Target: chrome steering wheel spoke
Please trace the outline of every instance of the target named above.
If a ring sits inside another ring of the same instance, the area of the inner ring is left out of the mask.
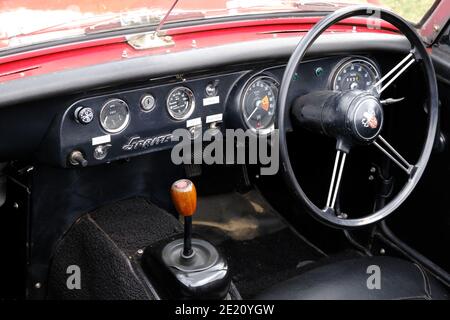
[[[381,136],[379,136],[377,142],[376,140],[373,144],[388,157],[398,166],[403,170],[409,175],[411,175],[413,171],[414,167],[414,166],[409,163],[398,151]],[[381,146],[382,143],[385,147]]]
[[[373,86],[379,95],[380,95],[399,77],[411,66],[416,62],[415,54],[413,49],[406,57],[393,68]],[[380,87],[385,81],[389,82],[385,83],[380,89]],[[389,80],[390,76],[395,75]]]
[[[339,191],[346,159],[347,153],[340,150],[337,150],[333,171],[330,185],[326,205],[326,210],[331,209],[334,211],[337,197]]]

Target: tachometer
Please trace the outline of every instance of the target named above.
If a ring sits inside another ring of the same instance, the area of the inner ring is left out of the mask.
[[[380,77],[380,73],[378,69],[374,63],[368,60],[359,58],[357,59],[352,59],[344,62],[337,70],[332,80],[332,89],[336,91],[363,90],[368,90],[379,81]]]
[[[172,90],[169,94],[167,100],[167,110],[171,117],[177,120],[185,120],[191,116],[195,108],[195,100],[193,92],[189,88],[185,87],[177,87]]]
[[[245,122],[252,131],[263,134],[270,133],[274,127],[274,119],[277,102],[278,89],[279,85],[275,79],[266,76],[262,76],[254,79],[245,87],[241,101],[242,114]]]
[[[129,123],[130,117],[129,107],[128,107],[127,103],[122,100],[118,99],[112,99],[105,103],[102,108],[100,114],[100,124],[104,130],[110,133],[117,133],[125,129]]]

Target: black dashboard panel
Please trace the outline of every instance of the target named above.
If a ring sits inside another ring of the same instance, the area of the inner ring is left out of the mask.
[[[71,104],[55,121],[44,145],[49,146],[57,146],[57,150],[49,150],[47,146],[39,160],[58,166],[67,167],[85,165],[96,165],[171,148],[178,142],[172,140],[173,130],[187,128],[194,135],[213,127],[223,130],[229,128],[248,128],[243,118],[241,100],[248,83],[259,76],[268,76],[280,83],[283,76],[284,64],[264,68],[244,68],[240,71],[225,72],[201,76],[192,76],[155,80],[153,84],[137,88],[108,92],[81,99]],[[297,97],[314,90],[330,90],[331,80],[336,71],[349,57],[333,56],[308,61],[301,64],[292,82],[289,98],[291,102]],[[100,113],[104,105],[110,101],[123,101],[129,107],[129,122],[122,131],[115,133],[107,132],[100,123]],[[181,120],[174,119],[169,113],[167,103],[169,94],[176,88],[188,88],[193,94],[195,101],[195,108],[188,118]],[[76,118],[76,113],[82,108],[89,108],[92,112],[92,121],[86,124]],[[149,112],[141,108],[141,100],[147,95],[151,95],[155,101],[155,107]],[[217,93],[210,96],[206,90],[208,86],[215,86]],[[58,154],[55,158],[48,154]]]
[[[171,139],[173,131],[180,128],[194,129],[197,134],[201,127],[202,132],[213,126],[222,130],[239,128],[246,129],[248,125],[243,117],[242,100],[245,88],[253,79],[263,76],[269,77],[280,83],[284,73],[285,61],[261,61],[252,64],[234,65],[224,68],[210,69],[189,74],[150,79],[139,83],[123,84],[109,88],[98,89],[52,99],[39,101],[1,110],[0,121],[4,126],[0,131],[22,141],[16,144],[10,143],[6,147],[10,149],[0,148],[0,154],[12,155],[17,159],[33,157],[34,161],[60,167],[71,167],[83,165],[93,166],[171,148],[177,143]],[[331,89],[331,82],[339,67],[349,59],[369,58],[378,67],[385,66],[387,58],[376,55],[363,54],[351,56],[337,55],[314,59],[303,62],[292,80],[288,101],[289,105],[298,97],[312,91]],[[117,99],[123,101],[129,108],[129,123],[113,134],[104,130],[100,122],[100,112],[106,103]],[[167,101],[169,93],[176,87],[185,87],[191,91],[195,100],[195,108],[188,118],[181,120],[174,119],[168,112]],[[142,98],[147,95],[153,95],[156,104],[151,111],[141,109]],[[92,112],[83,113],[83,119],[76,119],[76,114],[80,112],[80,108],[89,108]],[[206,89],[211,83],[216,87],[217,93],[209,96]],[[21,117],[16,113],[20,111]]]
[[[177,85],[198,86],[195,91],[196,99],[201,99],[205,85],[200,79],[224,79],[230,76],[228,84],[221,83],[221,103],[213,108],[195,108],[204,119],[215,108],[224,112],[224,126],[231,127],[243,125],[239,107],[240,91],[251,77],[268,68],[281,80],[283,68],[278,66],[284,65],[298,42],[298,37],[269,39],[234,43],[221,46],[129,59],[31,77],[27,77],[3,83],[0,89],[0,135],[7,137],[7,143],[0,144],[0,161],[20,160],[45,163],[60,166],[67,166],[67,153],[72,148],[81,148],[88,160],[92,153],[92,138],[104,135],[102,129],[93,124],[98,124],[98,112],[105,99],[118,98],[132,91],[157,89],[166,92]],[[325,88],[329,83],[328,77],[341,60],[351,55],[374,55],[382,66],[392,67],[392,62],[410,51],[410,44],[404,36],[378,33],[337,33],[324,35],[309,49],[306,57],[309,61],[302,65],[299,79],[293,81],[292,96],[307,92],[313,88]],[[167,118],[167,112],[161,112],[161,100],[151,116],[139,114],[135,97],[126,97],[136,102],[127,104],[131,111],[130,123],[125,130],[111,136],[112,146],[103,161],[87,161],[92,165],[140,154],[136,151],[127,155],[121,153],[119,144],[126,144],[129,138],[138,135],[142,138],[158,138],[165,130],[187,125]],[[95,101],[92,110],[95,118],[91,125],[79,126],[72,123],[72,110],[67,110],[75,102],[84,100]],[[320,77],[314,74],[314,66],[323,65]],[[174,80],[179,73],[185,75],[186,81]],[[158,128],[149,126],[141,119],[158,124]],[[141,153],[150,152],[152,148]]]
[[[245,72],[237,72],[218,76],[211,76],[160,84],[149,87],[116,92],[83,99],[72,104],[63,115],[58,136],[60,148],[59,164],[63,166],[70,166],[70,154],[75,150],[82,153],[89,165],[94,165],[160,150],[172,147],[174,143],[171,138],[173,131],[180,128],[193,128],[205,130],[212,125],[220,126],[225,108],[227,98],[231,89],[235,83]],[[129,107],[129,125],[122,131],[118,133],[107,132],[100,124],[100,112],[105,103],[113,99],[119,99],[125,102]],[[176,120],[170,116],[167,107],[167,100],[170,92],[174,89],[180,87],[190,89],[194,95],[195,107],[189,118],[185,120]],[[94,116],[92,121],[87,124],[82,124],[75,120],[74,113],[80,107],[92,108]],[[147,95],[153,95],[156,105],[150,112],[141,109],[141,99]],[[206,87],[211,84],[217,85],[217,95],[208,100]],[[107,150],[107,155],[101,159],[95,151],[98,146]],[[208,123],[211,117],[216,120]]]

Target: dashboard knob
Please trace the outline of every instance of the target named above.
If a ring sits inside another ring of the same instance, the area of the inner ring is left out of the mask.
[[[208,84],[205,89],[206,94],[208,97],[212,97],[217,95],[218,91],[218,86],[219,82],[220,81],[216,80],[213,82]]]
[[[88,161],[87,161],[81,151],[76,150],[71,152],[68,159],[70,164],[74,166],[78,166],[85,167],[88,165]]]
[[[94,113],[92,108],[86,107],[78,107],[75,111],[74,113],[75,119],[78,123],[84,124],[88,124],[92,121],[94,117]]]

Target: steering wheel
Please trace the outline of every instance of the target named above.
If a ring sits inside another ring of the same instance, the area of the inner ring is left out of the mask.
[[[407,198],[413,190],[422,176],[431,154],[436,134],[439,112],[437,87],[435,73],[431,60],[420,38],[407,22],[397,15],[382,9],[363,6],[357,6],[340,9],[322,19],[301,40],[289,60],[280,86],[278,111],[276,124],[279,131],[280,152],[282,173],[289,188],[297,199],[301,200],[312,215],[320,221],[332,227],[347,229],[360,227],[375,223],[385,218],[400,206]],[[379,17],[395,26],[411,43],[411,51],[407,56],[367,91],[358,90],[341,92],[331,91],[312,92],[296,99],[292,106],[287,106],[288,91],[295,73],[307,50],[320,35],[331,26],[344,19],[355,16],[370,16],[375,12],[380,13]],[[361,218],[351,219],[336,212],[335,207],[344,168],[346,157],[356,145],[365,146],[374,145],[404,171],[408,178],[407,182],[397,195],[386,205],[378,211]],[[380,97],[381,93],[415,62],[422,65],[427,94],[428,126],[427,137],[417,164],[411,164],[390,144],[380,134],[383,124],[384,115]],[[336,156],[325,208],[319,208],[307,196],[297,180],[290,161],[286,139],[286,129],[288,116],[295,123],[310,130],[336,139]]]

